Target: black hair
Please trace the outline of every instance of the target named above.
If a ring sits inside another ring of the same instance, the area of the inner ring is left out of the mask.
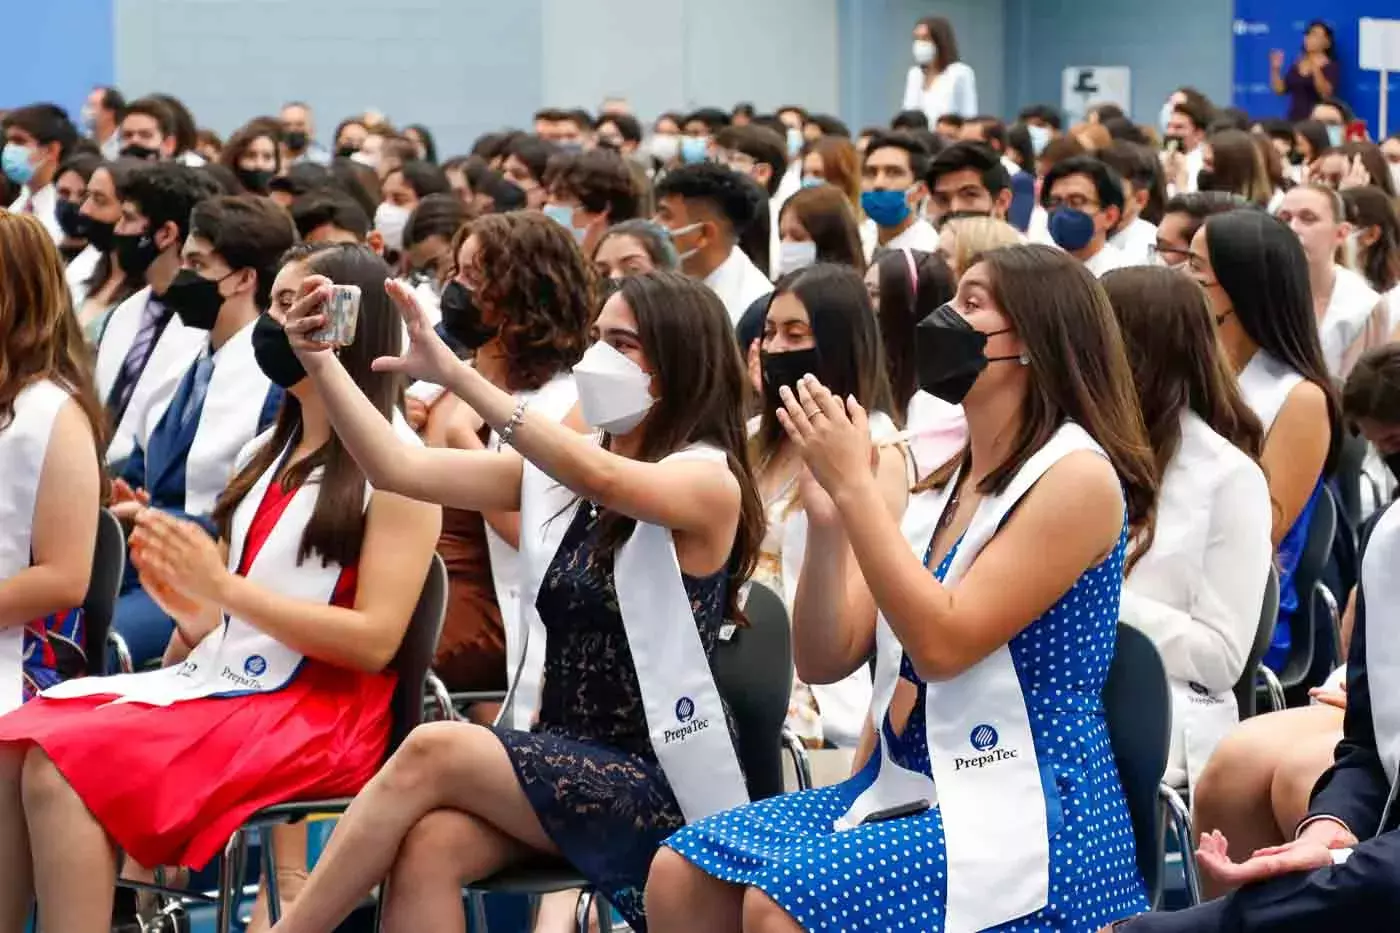
[[[1351,107],[1344,101],[1337,97],[1334,96],[1330,97],[1325,97],[1319,100],[1316,106],[1331,106],[1337,109],[1341,113],[1344,123],[1349,123],[1355,119],[1355,114]]]
[[[717,214],[726,220],[737,240],[754,221],[759,213],[760,189],[748,177],[717,163],[704,162],[679,166],[666,174],[656,186],[655,196],[658,201],[668,196],[677,196],[688,202],[693,201],[704,202]]]
[[[525,208],[527,201],[527,195],[521,187],[508,179],[498,171],[488,169],[481,177],[472,191],[492,200],[494,213],[502,213]]]
[[[767,184],[767,194],[770,198],[776,195],[785,173],[788,161],[786,141],[783,136],[767,128],[750,124],[746,126],[732,126],[724,128],[716,137],[716,143],[719,147],[741,153],[770,168],[770,175]]]
[[[1214,113],[1208,128],[1208,132],[1213,133],[1225,129],[1236,129],[1248,132],[1251,126],[1251,118],[1247,112],[1239,108],[1231,106],[1218,109]]]
[[[70,172],[77,173],[86,183],[90,178],[92,174],[104,161],[99,154],[85,151],[72,154],[63,160],[54,176],[55,183],[64,174]]]
[[[782,114],[791,112],[798,115],[802,122],[806,122],[808,114],[805,108],[795,104],[778,106],[773,113],[780,118]]]
[[[1220,191],[1199,191],[1175,195],[1167,201],[1163,211],[1163,216],[1178,213],[1186,215],[1192,219],[1184,231],[1184,238],[1188,244],[1199,230],[1210,217],[1231,211],[1256,208],[1253,204],[1241,196],[1233,193]]]
[[[505,153],[507,157],[514,156],[525,165],[531,177],[542,183],[545,176],[550,158],[560,150],[555,145],[537,136],[523,134],[508,145]]]
[[[153,232],[166,223],[175,223],[182,241],[189,235],[191,213],[200,202],[218,195],[219,191],[207,176],[191,168],[175,162],[157,162],[145,164],[131,171],[116,192],[120,200],[132,202],[149,223],[148,231]]]
[[[334,179],[334,185],[357,201],[369,217],[373,217],[381,198],[381,187],[375,170],[350,158],[336,157],[331,164],[330,169]]]
[[[749,199],[756,205],[752,219],[737,231],[737,244],[759,270],[771,269],[771,225],[777,221],[771,215],[770,194],[748,174],[736,173],[741,185],[749,190]]]
[[[1116,139],[1109,147],[1099,152],[1097,157],[1111,168],[1115,170],[1123,180],[1131,182],[1136,191],[1148,191],[1148,200],[1140,215],[1150,223],[1159,224],[1165,210],[1166,191],[1163,172],[1155,152],[1150,147]]]
[[[1213,111],[1206,105],[1188,99],[1174,105],[1171,112],[1181,114],[1187,117],[1198,131],[1208,131],[1213,118]]]
[[[599,128],[608,123],[614,124],[624,142],[640,143],[644,136],[642,126],[635,116],[628,114],[603,114],[598,120],[594,129]]]
[[[408,130],[414,130],[421,138],[425,152],[422,161],[435,165],[438,160],[435,140],[430,130],[422,124],[412,124],[404,128],[405,136]]]
[[[921,181],[927,177],[930,161],[930,153],[928,147],[910,132],[884,132],[872,136],[867,144],[864,157],[867,161],[873,153],[883,148],[897,148],[906,152],[911,171],[916,181]]]
[[[422,198],[412,211],[406,223],[403,234],[403,244],[405,250],[433,236],[440,236],[450,242],[456,233],[467,221],[466,208],[456,194],[450,193],[432,193]]]
[[[561,153],[552,159],[543,181],[547,188],[575,197],[586,210],[595,213],[607,212],[610,223],[634,218],[639,215],[640,190],[626,162],[619,153],[606,149],[595,149],[590,151]]]
[[[210,163],[201,166],[193,167],[195,172],[208,179],[218,190],[219,194],[233,196],[247,193],[247,189],[231,168],[219,163]]]
[[[1338,397],[1324,359],[1309,283],[1307,260],[1298,237],[1283,222],[1261,210],[1235,210],[1209,218],[1205,225],[1206,244],[1215,278],[1228,297],[1239,325],[1257,346],[1319,387],[1325,393],[1332,433],[1324,471],[1331,474],[1341,442],[1341,421]]]
[[[1050,200],[1052,188],[1057,181],[1073,175],[1085,175],[1093,181],[1101,208],[1116,207],[1121,211],[1125,202],[1121,175],[1103,161],[1093,156],[1081,155],[1062,160],[1051,168],[1043,180],[1041,191],[1041,207],[1047,207]]]
[[[268,307],[281,256],[295,243],[296,232],[286,211],[271,201],[255,194],[207,199],[194,206],[190,219],[190,235],[209,241],[212,250],[226,262],[231,270],[253,269],[256,275],[255,305],[262,311]]]
[[[1126,115],[1122,108],[1116,104],[1109,102],[1095,104],[1089,108],[1088,113],[1094,115],[1100,124],[1104,123],[1110,119],[1120,119],[1125,117]]]
[[[1047,104],[1036,104],[1023,108],[1018,114],[1017,120],[1021,123],[1027,123],[1033,119],[1039,119],[1057,131],[1062,130],[1062,119],[1059,109]]]
[[[130,101],[124,106],[121,116],[122,120],[133,114],[147,116],[156,121],[161,137],[174,137],[176,133],[176,121],[170,107],[161,99],[154,96],[147,96]]]
[[[811,114],[804,120],[804,125],[809,123],[815,125],[821,130],[823,135],[851,139],[851,133],[846,123],[834,116],[827,114]]]
[[[1328,23],[1319,19],[1314,19],[1309,22],[1303,32],[1305,37],[1309,33],[1315,28],[1322,28],[1327,35],[1329,43],[1328,47],[1324,52],[1328,59],[1335,61],[1336,42],[1335,33],[1332,26]]]
[[[1004,151],[1007,144],[1007,127],[1001,119],[992,115],[978,115],[967,122],[979,125],[984,143],[999,151]]]
[[[730,115],[721,109],[710,107],[702,107],[688,114],[680,121],[680,125],[683,131],[685,124],[698,121],[705,124],[710,134],[714,134],[731,123]]]
[[[1139,126],[1126,117],[1114,117],[1100,122],[1113,139],[1140,145],[1149,145],[1149,137]]]
[[[1017,122],[1007,129],[1007,154],[1021,166],[1022,170],[1034,174],[1036,154],[1034,150],[1034,144],[1030,134],[1028,125],[1023,122]]]
[[[388,174],[392,175],[395,171],[401,174],[405,183],[414,193],[420,199],[432,194],[447,193],[451,191],[451,187],[442,169],[436,165],[423,161],[411,160],[405,162]]]
[[[872,262],[878,269],[879,299],[877,316],[888,369],[896,421],[903,422],[907,417],[907,406],[917,387],[914,327],[935,308],[952,300],[956,290],[956,280],[945,258],[939,254],[910,249],[906,256],[904,250],[881,247],[875,251]]]
[[[732,110],[732,116],[736,117],[743,116],[751,120],[756,115],[756,110],[752,102],[745,101],[736,104]]]
[[[102,92],[99,105],[102,109],[116,113],[118,120],[126,105],[125,97],[117,88],[109,86],[100,86],[99,88]]]
[[[0,127],[7,129],[14,127],[22,130],[32,136],[40,145],[59,144],[59,161],[63,159],[78,140],[79,134],[63,108],[51,103],[37,103],[9,111],[0,122]]]
[[[173,95],[162,93],[155,93],[150,95],[165,104],[171,116],[173,123],[176,155],[193,150],[197,145],[197,127],[192,114],[182,101]]]
[[[485,133],[475,139],[471,147],[470,155],[478,156],[488,162],[497,157],[503,155],[508,145],[514,139],[511,131]]]
[[[950,126],[955,130],[960,130],[967,122],[962,116],[955,113],[944,113],[938,117],[936,124],[945,124]]]
[[[319,228],[328,225],[346,231],[362,242],[367,238],[371,228],[371,221],[369,215],[354,197],[337,188],[325,187],[309,192],[294,200],[290,210],[295,225],[300,236],[306,238]]]
[[[903,110],[896,114],[890,123],[890,130],[910,130],[917,129],[926,130],[931,127],[927,115],[921,110]]]
[[[942,151],[929,164],[924,177],[931,191],[941,177],[965,170],[975,171],[988,192],[993,198],[1011,186],[1010,176],[997,153],[984,143],[968,141],[952,144]]]
[[[598,249],[608,239],[615,236],[627,236],[633,238],[641,245],[656,269],[669,271],[677,269],[679,265],[678,254],[668,230],[653,220],[637,218],[612,225],[603,233],[598,242]]]
[[[1312,158],[1316,159],[1331,147],[1331,143],[1326,126],[1319,121],[1307,119],[1298,122],[1293,125],[1296,147],[1296,137],[1301,137],[1307,141],[1312,148]]]
[[[295,198],[314,190],[334,183],[333,176],[327,167],[310,162],[300,162],[290,165],[285,174],[273,178],[269,183],[269,191],[286,193]]]

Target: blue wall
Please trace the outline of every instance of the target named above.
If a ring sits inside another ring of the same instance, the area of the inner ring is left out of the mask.
[[[1216,102],[1229,102],[1232,83],[1232,3],[1222,0],[1005,0],[1007,112],[1011,113],[1032,103],[1060,103],[1062,70],[1069,66],[1130,66],[1132,70],[1132,117],[1139,122],[1155,122],[1164,98],[1182,84],[1192,84]]]
[[[113,0],[38,0],[34,2],[17,1],[4,3],[0,15],[4,30],[4,47],[0,54],[0,110],[40,101],[52,102],[66,108],[76,123],[85,98],[94,86],[114,83],[113,26]]]

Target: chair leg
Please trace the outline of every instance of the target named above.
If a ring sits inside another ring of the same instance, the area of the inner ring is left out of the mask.
[[[241,883],[246,863],[247,843],[244,831],[241,827],[232,836],[225,847],[220,873],[218,896],[216,907],[216,933],[230,933],[239,895],[242,887]]]
[[[798,790],[806,790],[813,788],[813,780],[809,757],[804,746],[799,738],[790,730],[784,727],[781,738],[784,749],[791,759],[797,779]]]
[[[268,912],[270,923],[275,924],[280,920],[280,894],[278,884],[275,859],[272,842],[273,832],[271,826],[260,826],[258,830],[261,870],[267,895]]]
[[[595,895],[593,890],[589,888],[581,889],[577,904],[576,917],[577,933],[589,933],[590,923],[590,916],[595,900]]]
[[[1177,837],[1182,855],[1183,874],[1189,903],[1192,907],[1202,903],[1202,897],[1198,866],[1196,861],[1191,831],[1189,812],[1184,802],[1176,790],[1163,783],[1159,788],[1159,797],[1172,828]]]

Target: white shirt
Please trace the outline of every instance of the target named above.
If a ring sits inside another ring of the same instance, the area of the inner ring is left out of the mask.
[[[1109,242],[1123,253],[1128,264],[1137,265],[1149,263],[1152,249],[1156,242],[1157,226],[1139,217],[1130,224],[1111,237]]]
[[[50,235],[55,244],[60,243],[64,236],[62,229],[58,222],[56,213],[57,195],[56,187],[51,183],[33,193],[27,185],[22,187],[19,196],[9,207],[11,213],[32,213],[41,223]]]
[[[1048,230],[1048,212],[1041,206],[1037,204],[1032,210],[1026,233],[1027,240],[1032,243],[1054,246],[1056,245]]]
[[[1097,278],[1101,278],[1109,272],[1119,268],[1133,265],[1125,253],[1110,241],[1105,241],[1104,245],[1096,254],[1084,261],[1085,267]]]
[[[752,262],[742,250],[735,246],[725,261],[703,281],[718,296],[728,312],[732,322],[737,325],[744,313],[753,302],[773,291],[772,283]]]
[[[1181,417],[1181,443],[1165,470],[1159,491],[1155,535],[1150,549],[1139,559],[1125,580],[1119,618],[1149,635],[1158,649],[1169,676],[1181,681],[1198,683],[1213,693],[1228,691],[1238,681],[1258,629],[1263,594],[1273,556],[1271,503],[1267,480],[1257,464],[1188,409]]]
[[[971,67],[961,61],[950,65],[934,79],[929,86],[925,88],[925,73],[919,65],[911,66],[908,72],[902,110],[923,110],[931,128],[943,114],[952,114],[970,118],[978,115],[975,75]]]
[[[114,161],[120,157],[120,152],[122,147],[119,131],[115,131],[104,141],[100,145],[100,152],[105,161]]]
[[[1366,339],[1368,326],[1382,297],[1369,286],[1364,277],[1342,265],[1334,265],[1334,286],[1326,312],[1319,326],[1319,333],[1324,357],[1330,373],[1343,380],[1350,365],[1359,354],[1359,348],[1353,352],[1354,344]],[[1382,341],[1389,333],[1379,337]]]
[[[883,244],[878,244],[878,229],[877,233],[877,244],[889,249],[902,249],[906,248],[928,252],[935,252],[939,245],[939,235],[932,225],[922,219],[916,219],[913,224],[891,239]]]
[[[1198,177],[1204,166],[1204,145],[1198,145],[1195,149],[1186,154],[1187,184],[1187,192],[1194,192],[1198,190]]]
[[[65,270],[65,277],[72,299],[74,313],[78,312],[88,296],[88,282],[103,254],[95,246],[89,245],[69,262]]]
[[[1398,327],[1400,327],[1400,284],[1385,293],[1384,298],[1387,304],[1388,312],[1388,327],[1390,331],[1394,331]]]

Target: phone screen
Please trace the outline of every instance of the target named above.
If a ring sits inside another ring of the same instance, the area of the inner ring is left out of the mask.
[[[1368,138],[1367,124],[1365,120],[1357,119],[1352,121],[1347,125],[1345,137],[1346,141],[1366,141]]]

